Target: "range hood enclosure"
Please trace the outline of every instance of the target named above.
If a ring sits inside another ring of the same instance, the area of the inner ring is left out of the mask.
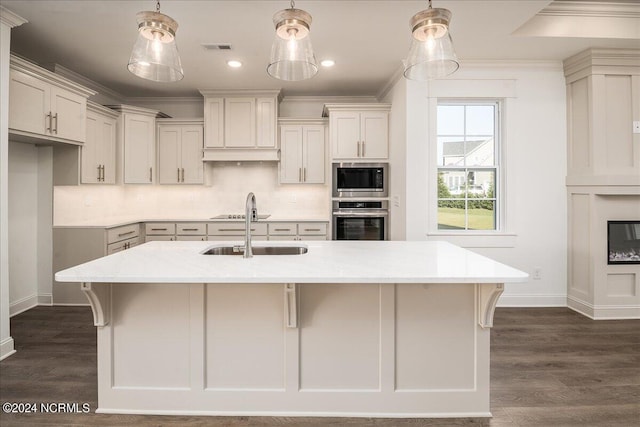
[[[204,97],[204,107],[205,141],[203,155],[203,161],[279,161],[280,157],[279,146],[277,136],[277,127],[278,105],[281,99],[280,90],[243,90],[231,91],[209,90],[199,90]]]

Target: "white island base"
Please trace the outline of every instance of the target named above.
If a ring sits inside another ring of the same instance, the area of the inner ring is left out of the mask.
[[[222,415],[414,417],[491,417],[489,393],[489,341],[495,306],[506,282],[525,282],[527,274],[450,244],[433,242],[304,242],[310,251],[305,255],[240,257],[200,255],[212,242],[152,242],[57,273],[57,280],[80,283],[91,304],[98,333],[98,411],[104,413]]]

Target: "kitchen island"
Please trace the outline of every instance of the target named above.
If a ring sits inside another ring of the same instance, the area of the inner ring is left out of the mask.
[[[57,281],[78,282],[90,301],[98,331],[98,412],[153,414],[408,417],[491,417],[489,398],[489,336],[495,306],[505,283],[526,282],[526,273],[445,242],[358,241],[319,241],[295,242],[309,251],[300,255],[257,255],[248,259],[235,255],[203,255],[208,248],[227,245],[223,242],[151,242],[56,273]],[[253,246],[291,246],[291,242],[256,242]]]

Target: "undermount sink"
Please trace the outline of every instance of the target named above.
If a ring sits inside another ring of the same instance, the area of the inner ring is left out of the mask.
[[[303,246],[253,246],[252,249],[253,255],[300,255],[308,252],[308,248]],[[215,246],[217,247],[212,247],[203,252],[204,255],[242,255],[244,251],[244,246]]]

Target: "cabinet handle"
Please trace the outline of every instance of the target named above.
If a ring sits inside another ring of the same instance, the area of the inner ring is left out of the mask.
[[[52,132],[56,134],[57,134],[58,118],[58,113],[56,113],[52,118],[52,123],[54,119],[55,121],[55,128],[53,128],[53,123],[51,124],[52,128]]]
[[[51,123],[52,121],[51,116],[51,112],[49,112],[45,117],[47,121],[48,119],[48,124],[46,128],[46,131],[51,132]]]
[[[314,228],[316,229],[305,228],[304,231],[314,231],[319,232],[322,230],[320,229]]]
[[[101,165],[101,172],[102,170],[101,179],[103,183],[105,180],[105,165]]]
[[[177,168],[177,182],[180,182],[180,168]]]
[[[365,157],[365,141],[362,141],[362,157]]]
[[[167,231],[167,228],[151,228],[152,231]]]
[[[181,231],[198,231],[198,228],[185,228]]]
[[[307,178],[306,180],[306,167],[304,167],[303,170],[303,182],[306,182]]]
[[[299,168],[299,182],[303,181],[302,180],[302,168]]]
[[[185,182],[184,173],[184,168],[182,168],[182,180],[183,184]]]
[[[150,167],[149,170],[150,171],[149,174],[149,182],[152,182],[152,167]]]
[[[275,228],[274,231],[292,231],[291,229],[287,228]]]
[[[118,236],[119,237],[125,236],[131,234],[135,233],[135,230],[134,230],[127,232],[123,233],[119,233]]]
[[[360,141],[357,141],[357,157],[360,157]]]
[[[228,229],[219,229],[220,232],[222,232],[237,231],[244,232],[245,230],[244,228],[236,229],[230,228]],[[253,231],[254,231],[254,229],[250,229]]]
[[[101,181],[101,165],[98,165],[97,168],[97,181]]]

